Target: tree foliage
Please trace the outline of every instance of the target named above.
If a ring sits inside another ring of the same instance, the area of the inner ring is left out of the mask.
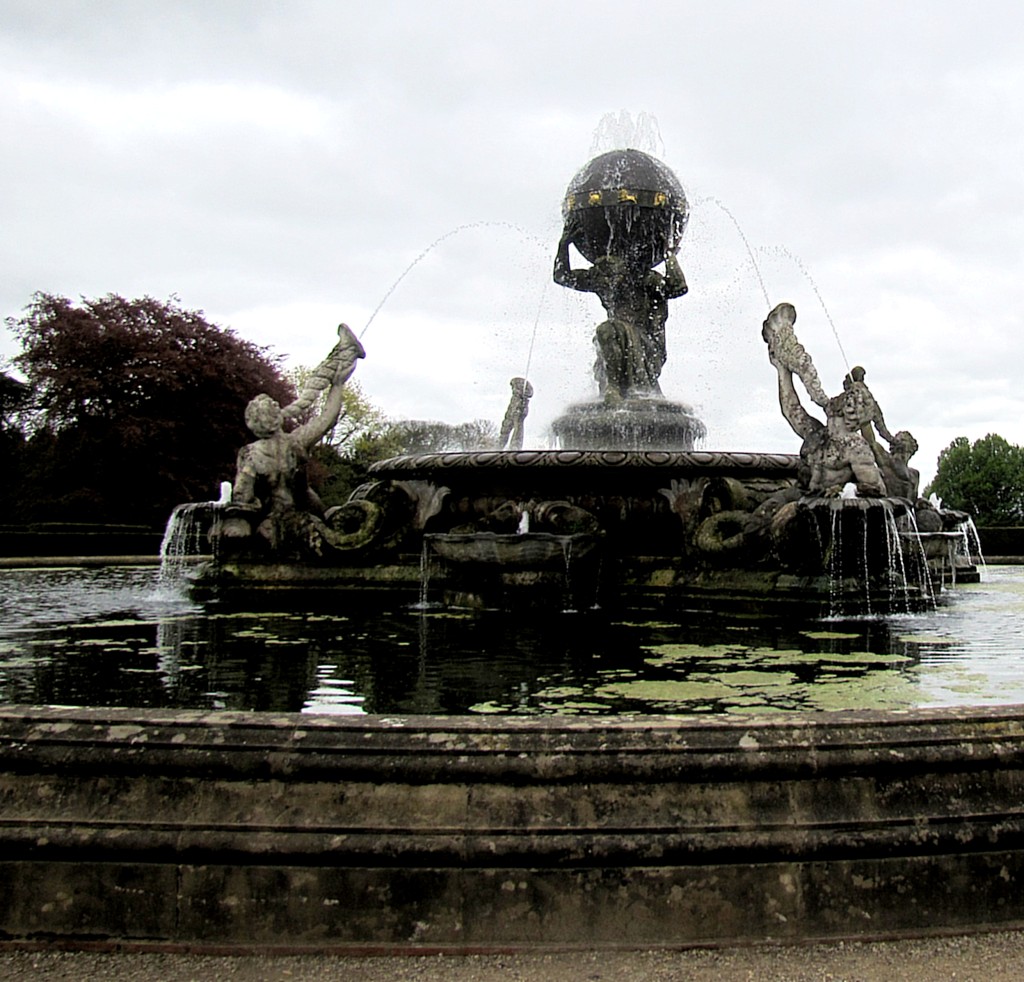
[[[22,428],[20,421],[21,416],[29,407],[31,391],[29,386],[5,372],[0,372],[0,430],[5,432],[16,430],[20,432]]]
[[[30,390],[29,386],[5,372],[0,372],[0,466],[7,479],[0,483],[0,515],[16,517],[25,490],[23,478],[26,470],[26,442],[22,420],[29,405]]]
[[[294,395],[276,360],[262,349],[207,321],[202,312],[184,309],[176,298],[163,302],[147,297],[131,300],[114,295],[75,303],[61,296],[38,292],[20,319],[8,318],[7,325],[21,342],[22,352],[13,360],[31,387],[30,453],[34,463],[26,477],[32,487],[29,519],[162,523],[176,503],[213,497],[219,481],[232,479],[237,449],[251,439],[244,422],[244,406],[261,391],[287,403]]]
[[[944,506],[969,512],[979,526],[1018,525],[1024,523],[1024,449],[1007,441],[997,434],[989,434],[971,444],[965,436],[958,437],[939,454],[936,477],[926,490],[928,494],[934,493],[942,499]]]
[[[459,424],[422,420],[392,420],[368,399],[358,384],[351,381],[346,385],[342,412],[335,427],[322,444],[314,449],[310,462],[310,479],[324,501],[332,505],[344,501],[354,489],[367,480],[370,465],[380,460],[402,454],[493,448],[498,438],[497,426],[489,420],[481,419]],[[301,366],[288,374],[296,389],[301,389],[311,370]],[[319,410],[315,404],[308,411],[310,416]]]
[[[495,447],[498,439],[498,429],[492,421],[483,418],[459,424],[454,424],[425,420],[404,420],[394,422],[391,426],[391,435],[399,448],[397,452],[406,454],[470,450],[490,449]]]

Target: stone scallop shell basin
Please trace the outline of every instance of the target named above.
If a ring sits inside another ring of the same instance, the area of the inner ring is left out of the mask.
[[[585,556],[596,547],[598,540],[592,536],[561,536],[545,533],[500,534],[496,533],[461,534],[425,536],[428,546],[442,558],[451,562],[495,564],[506,567],[531,567],[562,563]]]

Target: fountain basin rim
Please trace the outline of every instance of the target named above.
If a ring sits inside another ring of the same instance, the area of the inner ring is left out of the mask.
[[[602,744],[610,733],[657,736],[683,732],[735,733],[749,735],[753,730],[783,734],[810,729],[824,734],[868,726],[886,730],[899,727],[921,729],[922,742],[934,742],[939,730],[948,727],[994,726],[1006,723],[1018,724],[1014,736],[1024,741],[1024,702],[981,706],[959,705],[878,710],[797,710],[785,713],[739,714],[710,713],[704,716],[663,714],[571,715],[466,714],[462,715],[396,714],[340,715],[328,713],[151,709],[15,704],[0,705],[0,730],[22,723],[38,727],[37,738],[59,740],[76,723],[93,727],[97,740],[124,739],[134,742],[126,727],[162,726],[199,732],[212,725],[232,730],[292,731],[293,736],[303,731],[370,731],[414,734],[447,730],[464,733],[524,733],[542,731],[593,735],[595,744]],[[106,719],[116,728],[105,733],[95,725]],[[747,742],[742,745],[748,750],[768,751],[770,746],[754,747]],[[786,740],[780,747],[793,748],[793,742]],[[180,746],[181,740],[171,740],[169,746]]]
[[[917,531],[902,531],[898,534],[903,538],[910,540],[933,540],[962,541],[964,537],[962,532],[944,531],[925,532]]]
[[[882,710],[795,713],[782,719],[773,715],[694,718],[665,716],[571,717],[355,715],[7,707],[0,711],[4,769],[19,768],[18,761],[65,765],[70,748],[78,748],[83,768],[94,753],[136,773],[143,756],[162,773],[190,773],[200,762],[206,775],[226,768],[272,776],[277,765],[268,762],[268,751],[295,755],[287,770],[289,778],[342,771],[381,779],[383,763],[390,782],[414,776],[456,780],[459,775],[492,775],[505,782],[517,776],[546,783],[619,773],[678,774],[679,766],[710,775],[804,774],[809,767],[820,778],[833,769],[913,770],[919,764],[996,768],[1024,758],[1024,705],[976,709]]]
[[[628,469],[729,473],[751,476],[761,473],[780,476],[794,474],[800,460],[798,454],[722,451],[618,450],[591,450],[566,448],[555,450],[490,450],[424,453],[398,456],[374,463],[368,470],[375,476],[407,477],[412,473],[465,469],[480,470],[529,470]]]
[[[890,497],[857,496],[848,498],[840,496],[836,497],[813,494],[806,494],[802,500],[809,508],[836,511],[852,510],[863,511],[878,509],[893,511],[900,514],[907,510],[913,509],[913,502],[906,498]],[[924,536],[929,533],[916,533]]]
[[[0,707],[0,745],[11,815],[3,830],[10,860],[1,926],[6,938],[92,944],[143,937],[159,942],[268,944],[314,939],[326,948],[380,943],[405,951],[424,941],[401,928],[416,916],[439,926],[428,939],[435,944],[519,946],[614,941],[632,947],[902,934],[939,929],[975,930],[1021,920],[1024,909],[1018,886],[1024,871],[1024,814],[1017,794],[1024,765],[1024,705],[960,712],[960,708],[799,714],[798,718],[750,717],[692,722],[670,717],[348,717],[236,712]],[[786,917],[759,916],[750,896],[781,897]],[[359,917],[340,921],[329,900],[360,895]],[[60,816],[39,807],[42,789],[63,803]],[[126,881],[138,886],[130,910],[120,895]],[[523,896],[539,898],[528,907],[540,919],[526,920]],[[725,907],[738,913],[724,923],[714,914]]]

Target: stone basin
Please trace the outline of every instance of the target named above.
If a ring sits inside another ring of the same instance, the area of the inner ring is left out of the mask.
[[[555,564],[564,569],[567,564],[588,557],[600,545],[600,537],[595,535],[557,535],[549,533],[530,533],[506,534],[481,532],[461,534],[452,533],[427,535],[423,538],[427,548],[447,562],[497,565],[511,569],[545,567]]]

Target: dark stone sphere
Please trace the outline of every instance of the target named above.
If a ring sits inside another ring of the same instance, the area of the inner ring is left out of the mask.
[[[665,164],[650,155],[633,149],[611,151],[593,158],[574,177],[568,187],[562,208],[566,228],[573,227],[575,233],[572,240],[579,252],[591,263],[609,254],[624,259],[632,256],[650,269],[664,259],[666,252],[677,248],[688,218],[688,203],[678,178]]]

